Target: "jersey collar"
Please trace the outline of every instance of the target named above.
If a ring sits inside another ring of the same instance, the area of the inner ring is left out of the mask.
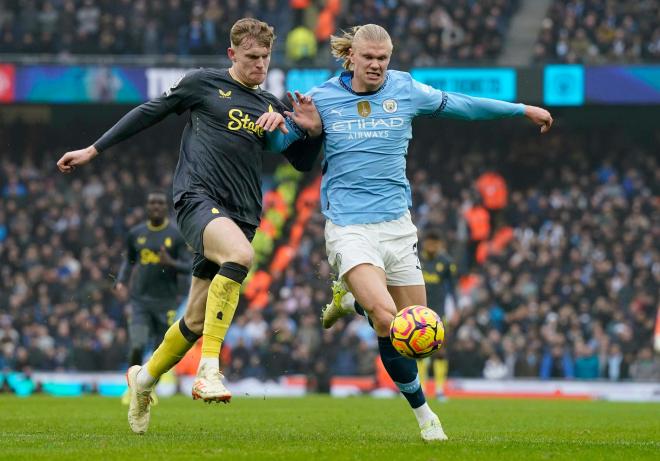
[[[169,222],[169,218],[165,218],[163,222],[160,226],[153,226],[148,219],[147,224],[148,230],[153,231],[160,231],[164,229],[168,226]]]
[[[256,85],[252,87],[247,85],[234,76],[231,70],[231,68],[227,68],[227,73],[230,78],[231,79],[238,84],[244,88],[254,91],[256,91],[260,89],[260,85]]]
[[[351,82],[353,75],[353,71],[345,71],[340,74],[339,78],[339,82],[342,87],[351,93],[358,96],[368,96],[376,94],[380,92],[385,88],[388,83],[389,79],[389,72],[386,72],[386,76],[384,81],[380,88],[374,91],[366,92],[357,92],[353,90],[351,86]]]

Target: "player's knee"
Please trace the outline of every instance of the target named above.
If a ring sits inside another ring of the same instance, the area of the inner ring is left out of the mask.
[[[251,245],[246,245],[240,246],[232,250],[230,254],[228,255],[227,260],[241,265],[250,268],[254,257],[254,251]]]
[[[369,316],[378,335],[383,336],[389,335],[390,325],[395,315],[389,306],[383,303],[377,303],[373,305]]]

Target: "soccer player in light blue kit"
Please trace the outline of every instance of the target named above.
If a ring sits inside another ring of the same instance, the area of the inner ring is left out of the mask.
[[[339,280],[333,288],[333,302],[325,308],[322,319],[325,328],[329,328],[340,317],[350,312],[366,313],[378,336],[379,351],[385,368],[413,409],[425,441],[447,440],[437,415],[428,406],[418,378],[416,362],[398,354],[389,340],[389,326],[397,311],[411,305],[426,305],[426,291],[417,252],[417,230],[410,219],[411,189],[405,174],[408,143],[412,136],[411,122],[417,116],[445,117],[472,120],[481,120],[525,116],[541,127],[541,133],[548,131],[553,121],[549,112],[541,108],[441,91],[414,80],[409,73],[387,69],[393,46],[387,31],[379,26],[371,24],[356,27],[341,37],[332,37],[331,44],[333,55],[342,61],[347,71],[309,91],[322,120],[325,154],[321,192],[322,213],[327,217],[325,236],[329,262],[337,269]]]

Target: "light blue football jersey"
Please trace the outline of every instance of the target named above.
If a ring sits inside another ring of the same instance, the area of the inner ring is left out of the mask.
[[[313,99],[323,122],[325,156],[321,189],[322,213],[336,225],[364,224],[395,220],[402,216],[412,204],[410,185],[406,177],[406,158],[409,141],[412,136],[412,121],[416,116],[427,115],[469,119],[496,118],[521,114],[525,106],[441,91],[416,81],[406,72],[388,70],[384,83],[379,90],[369,93],[357,93],[352,90],[350,81],[352,73],[346,72],[325,82],[308,93]]]

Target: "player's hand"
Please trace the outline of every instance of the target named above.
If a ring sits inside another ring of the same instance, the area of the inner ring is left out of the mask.
[[[114,290],[117,296],[120,300],[125,300],[127,299],[128,291],[126,285],[120,282],[117,282],[114,287]]]
[[[274,131],[275,129],[279,129],[282,133],[287,134],[288,130],[286,126],[284,116],[277,112],[266,112],[259,117],[256,122],[256,125],[262,127],[265,131],[270,132]]]
[[[315,137],[322,134],[322,122],[319,114],[311,97],[304,95],[297,91],[295,91],[295,100],[291,92],[287,92],[287,97],[293,108],[293,112],[285,111],[284,114],[289,117],[301,128],[307,131],[310,137]]]
[[[160,260],[161,265],[172,266],[174,265],[174,260],[169,254],[164,246],[161,246],[159,254]]]
[[[68,174],[75,170],[76,166],[81,166],[89,162],[98,155],[98,152],[94,146],[86,147],[88,148],[67,152],[61,157],[57,163],[57,166],[62,173]]]
[[[549,111],[539,107],[526,105],[525,108],[525,116],[531,120],[532,122],[541,127],[540,131],[542,134],[548,132],[553,123],[553,119]]]

